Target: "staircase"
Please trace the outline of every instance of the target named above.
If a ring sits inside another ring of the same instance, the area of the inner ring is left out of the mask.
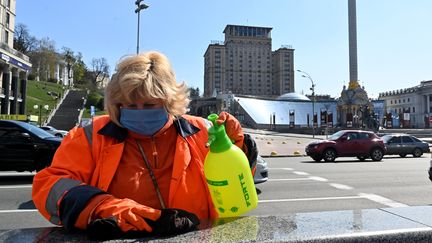
[[[70,90],[66,97],[64,99],[62,103],[58,108],[55,113],[52,117],[48,124],[48,125],[52,126],[57,129],[69,131],[71,129],[78,123],[79,119],[80,111],[83,107],[85,99],[87,95],[87,91],[75,90]]]

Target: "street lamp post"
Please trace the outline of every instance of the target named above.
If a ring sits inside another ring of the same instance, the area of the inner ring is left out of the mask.
[[[137,50],[136,52],[138,55],[139,51],[139,40],[140,22],[140,11],[144,9],[147,9],[149,6],[143,3],[140,3],[144,0],[136,0],[135,3],[135,4],[137,7],[135,10],[135,14],[136,12],[138,17],[137,24]]]
[[[39,120],[39,126],[42,126],[42,108],[44,108],[47,112],[49,108],[49,105],[43,105],[45,106],[39,105],[35,104],[37,105],[35,105],[32,107],[36,110],[39,109],[39,117],[38,122]]]
[[[310,89],[312,92],[312,131],[313,139],[315,136],[315,129],[314,125],[315,113],[315,84],[313,80],[309,74],[301,70],[296,70],[301,73],[302,73],[302,77],[308,78],[311,82],[311,86],[312,85]]]

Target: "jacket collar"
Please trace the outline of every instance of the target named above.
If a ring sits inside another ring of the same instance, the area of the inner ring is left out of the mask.
[[[114,138],[120,142],[123,142],[126,138],[128,134],[128,130],[119,126],[111,121],[110,121],[103,127],[98,131],[98,134],[103,135],[110,136]],[[200,129],[192,124],[184,118],[180,117],[174,120],[174,125],[176,129],[178,134],[179,134],[184,138],[185,138],[194,134],[200,131]]]

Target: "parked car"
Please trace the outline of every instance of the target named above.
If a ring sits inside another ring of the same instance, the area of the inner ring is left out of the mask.
[[[0,170],[5,171],[11,170],[18,171],[38,171],[50,165],[54,154],[60,144],[62,139],[47,132],[38,127],[25,122],[9,120],[0,120]]]
[[[386,154],[392,155],[396,154],[402,157],[406,157],[407,154],[411,154],[415,157],[420,157],[424,153],[430,153],[429,143],[420,140],[414,136],[406,134],[389,134],[382,137],[387,150]]]
[[[370,158],[374,161],[381,161],[386,150],[383,140],[373,132],[358,130],[342,130],[333,134],[326,140],[320,140],[309,143],[305,148],[306,154],[316,161],[320,161],[323,159],[327,162],[332,162],[338,157],[357,157],[360,161],[364,161],[365,159]]]
[[[268,168],[267,163],[262,157],[258,155],[257,160],[256,166],[256,170],[254,176],[254,183],[257,184],[265,182],[268,180]]]
[[[62,130],[57,129],[51,126],[41,126],[40,128],[55,136],[64,138],[68,133],[68,131]]]

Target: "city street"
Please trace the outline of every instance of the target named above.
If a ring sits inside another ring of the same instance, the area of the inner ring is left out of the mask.
[[[357,209],[416,206],[421,205],[430,205],[432,201],[432,185],[427,176],[430,154],[426,154],[419,158],[408,157],[404,158],[386,156],[382,162],[372,162],[368,160],[364,162],[349,158],[338,158],[335,163],[314,162],[308,157],[294,157],[266,158],[269,168],[269,181],[262,184],[257,185],[260,201],[257,209],[247,215],[280,215],[298,212],[310,212]],[[0,172],[0,195],[2,199],[0,203],[0,230],[51,226],[35,209],[31,199],[31,182],[33,177],[33,173]]]
[[[361,162],[353,158],[337,158],[335,163],[314,162],[310,157],[276,158],[267,158],[269,169],[269,181],[256,187],[260,190],[258,208],[250,213],[250,215],[280,215],[297,212],[311,212],[336,210],[416,206],[421,205],[430,205],[432,201],[432,183],[428,180],[427,171],[429,164],[430,154],[426,154],[419,158],[391,156],[385,156],[382,162],[373,162],[369,160]]]

